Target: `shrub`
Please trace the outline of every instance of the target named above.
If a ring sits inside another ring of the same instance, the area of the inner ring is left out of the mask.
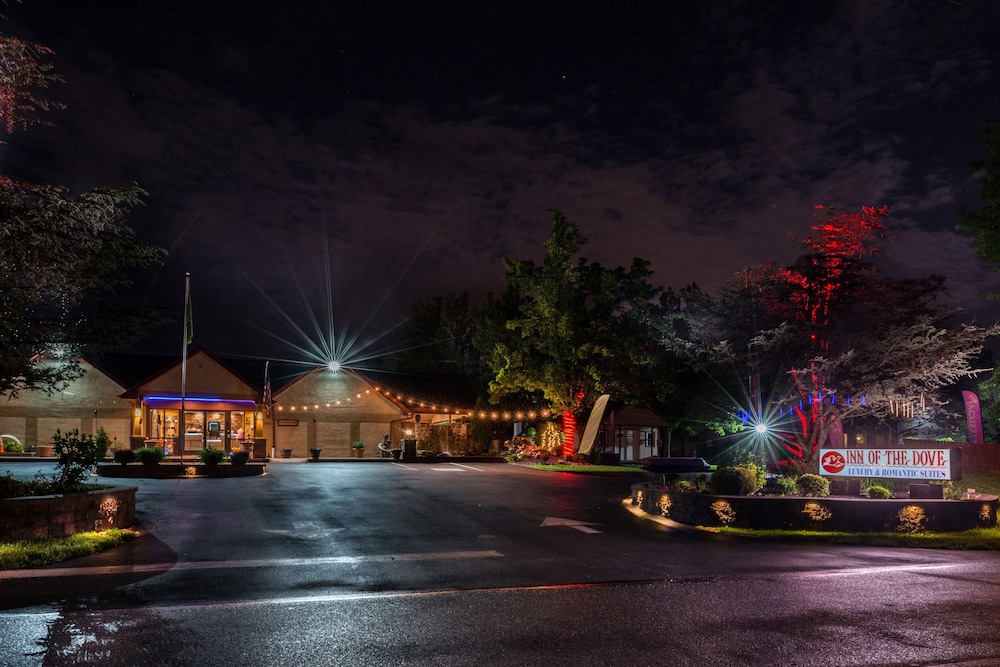
[[[711,489],[713,493],[723,495],[750,495],[759,489],[757,482],[758,478],[756,470],[740,467],[721,467],[713,473],[711,479]]]
[[[873,499],[887,499],[891,497],[891,492],[883,486],[877,485],[873,485],[867,488],[867,497]]]
[[[35,479],[29,481],[15,480],[8,471],[6,476],[0,477],[0,498],[11,498],[18,497],[48,495],[54,492],[52,481],[38,474]]]
[[[111,447],[112,440],[103,427],[98,427],[95,437],[94,437],[96,445],[103,448],[105,452]]]
[[[96,441],[91,434],[81,434],[78,429],[63,434],[58,429],[53,437],[54,451],[57,457],[57,466],[60,470],[57,486],[64,494],[70,486],[80,484],[104,457],[106,448]]]
[[[797,478],[796,483],[796,487],[799,493],[804,496],[817,497],[825,497],[829,495],[830,489],[830,484],[828,480],[816,474],[808,473]]]
[[[813,473],[814,474],[818,472],[818,464],[814,461],[809,463],[805,462],[800,459],[793,459],[784,465],[784,472],[786,476],[797,477],[807,474]]]
[[[135,456],[143,465],[156,465],[162,462],[165,457],[163,450],[158,447],[146,447],[135,450]]]
[[[226,455],[223,450],[210,447],[205,447],[198,453],[198,457],[201,462],[206,465],[219,465],[225,459]]]
[[[4,445],[4,449],[6,452],[15,453],[23,452],[24,448],[22,444],[15,442],[8,442]]]
[[[782,495],[788,495],[797,493],[797,478],[785,475],[779,477],[775,480],[775,484]]]
[[[118,449],[114,451],[113,457],[115,462],[123,465],[127,465],[135,460],[135,452],[129,449]]]

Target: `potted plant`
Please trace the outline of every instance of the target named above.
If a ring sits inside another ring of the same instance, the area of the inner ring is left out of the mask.
[[[224,450],[207,447],[201,450],[198,454],[199,459],[205,466],[216,466],[222,463],[226,456]]]
[[[402,453],[402,449],[397,447],[391,449],[392,458],[397,461],[400,460]]]
[[[321,452],[321,448],[308,448],[311,456],[311,460],[318,461]]]
[[[364,442],[361,440],[357,440],[353,442],[352,448],[353,454],[355,458],[362,458],[364,455]]]
[[[231,465],[245,465],[249,462],[250,452],[246,451],[234,451],[229,454]]]

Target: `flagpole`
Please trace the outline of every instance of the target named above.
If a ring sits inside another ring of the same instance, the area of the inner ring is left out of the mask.
[[[192,336],[193,328],[191,320],[190,281],[190,272],[185,272],[185,289],[184,310],[182,334],[183,341],[182,354],[181,383],[181,404],[179,420],[179,436],[178,440],[180,453],[180,461],[183,466],[184,460],[184,451],[186,444],[185,401],[186,397],[187,356],[187,348]]]
[[[266,361],[265,366],[264,390],[262,399],[265,414],[271,421],[272,428],[271,431],[272,453],[271,458],[276,458],[276,442],[275,421],[271,413],[272,403],[270,380],[269,373],[269,361]]]

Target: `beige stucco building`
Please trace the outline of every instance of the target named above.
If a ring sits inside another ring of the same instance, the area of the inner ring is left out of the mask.
[[[394,390],[382,386],[370,376],[348,370],[336,371],[318,367],[281,376],[274,386],[270,405],[265,405],[265,385],[270,385],[263,361],[222,360],[201,349],[189,353],[185,374],[180,360],[165,358],[145,359],[121,355],[99,365],[83,361],[84,374],[59,393],[23,392],[18,398],[0,402],[0,433],[13,435],[29,448],[50,442],[56,429],[94,434],[102,426],[111,437],[134,448],[158,445],[170,455],[193,455],[205,447],[252,451],[255,458],[278,456],[306,457],[313,448],[321,449],[323,458],[352,456],[353,442],[364,441],[364,457],[381,456],[378,445],[387,434],[396,447],[405,438],[421,439],[421,447],[444,452],[467,436],[471,403],[429,404],[399,392],[406,376],[397,376]],[[59,363],[48,358],[42,363]]]
[[[85,359],[81,363],[84,374],[63,390],[50,394],[40,391],[24,391],[15,399],[0,399],[0,433],[12,435],[30,449],[38,444],[50,444],[56,431],[70,432],[77,428],[81,433],[95,434],[102,427],[114,439],[127,444],[131,431],[131,403],[121,397],[127,387]],[[53,366],[61,362],[43,354],[40,363]]]

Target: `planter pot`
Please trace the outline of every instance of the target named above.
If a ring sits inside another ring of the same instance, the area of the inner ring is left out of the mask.
[[[249,462],[250,452],[245,451],[241,451],[237,452],[234,451],[230,456],[231,463],[234,465],[245,465]]]
[[[353,448],[352,450],[355,458],[362,458],[364,455],[364,449],[362,448]]]
[[[391,452],[394,460],[398,461],[401,457],[402,453],[402,449],[395,449]]]
[[[49,445],[36,445],[36,454],[40,457],[50,457],[54,456],[54,450],[53,446]]]
[[[320,456],[321,450],[320,448],[310,448],[309,450],[312,460],[318,461]]]
[[[292,449],[288,448],[290,449],[282,449],[281,452],[281,458],[291,458],[292,450]]]

